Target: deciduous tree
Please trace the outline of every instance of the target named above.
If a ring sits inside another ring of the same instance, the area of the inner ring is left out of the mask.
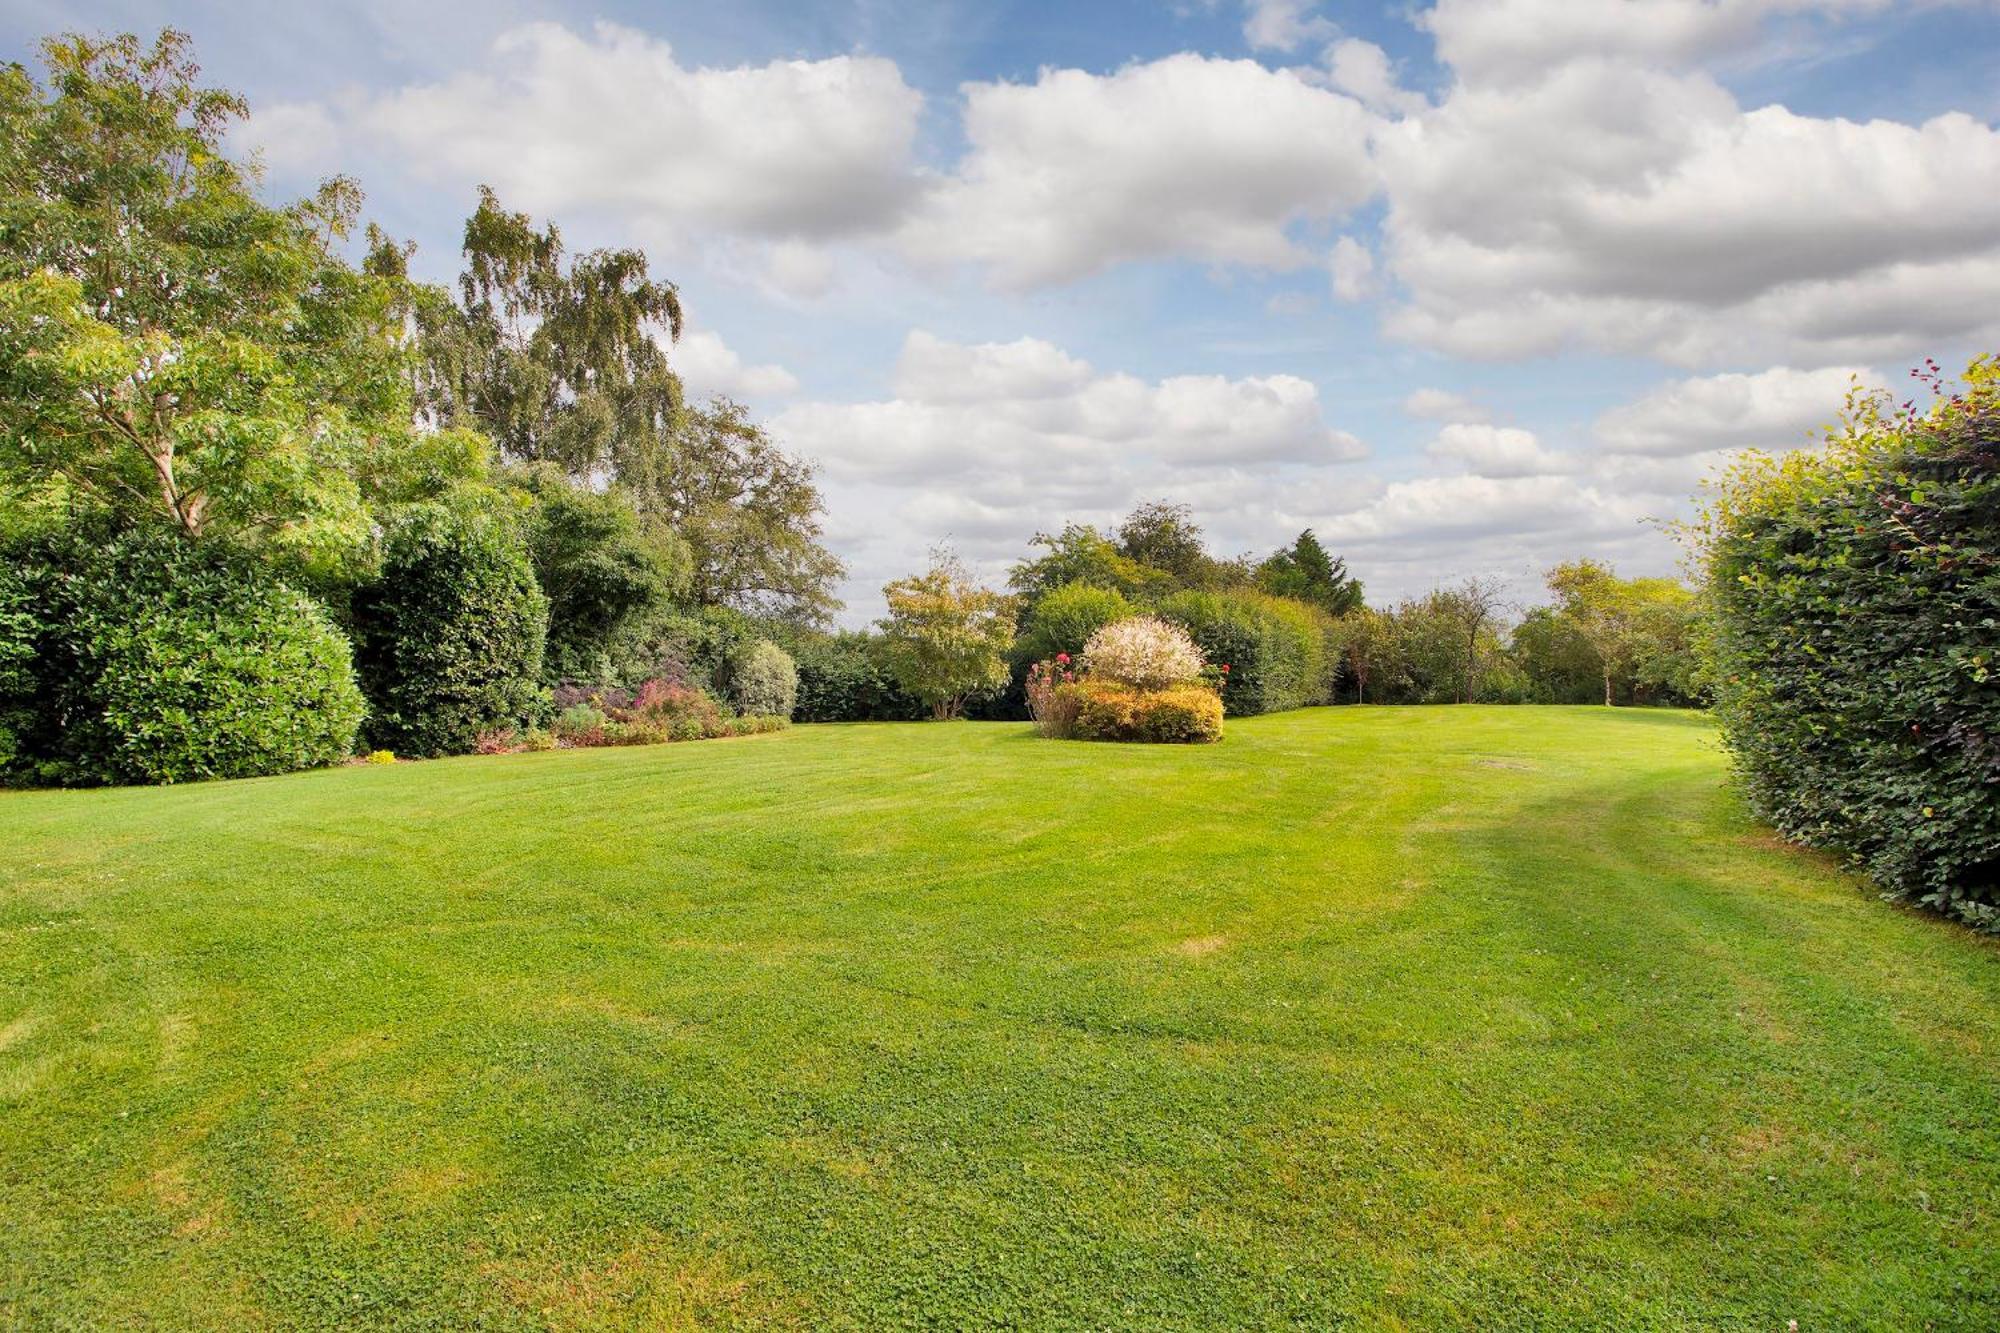
[[[890,583],[883,588],[889,614],[878,623],[884,639],[885,659],[903,689],[929,706],[935,719],[959,717],[968,698],[977,691],[1004,687],[1010,679],[1005,657],[1013,636],[1013,599],[979,585],[956,556],[940,549],[926,572]]]

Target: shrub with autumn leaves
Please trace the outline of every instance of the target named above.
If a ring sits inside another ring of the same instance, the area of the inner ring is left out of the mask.
[[[1228,664],[1208,664],[1187,634],[1177,627],[1150,617],[1139,617],[1104,626],[1092,635],[1079,662],[1064,653],[1030,667],[1026,681],[1027,704],[1039,732],[1046,737],[1162,743],[1211,742],[1222,737],[1223,710],[1219,691],[1229,672]]]

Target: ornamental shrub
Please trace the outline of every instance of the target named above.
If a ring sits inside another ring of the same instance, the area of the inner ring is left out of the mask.
[[[1894,409],[1885,395],[1851,394],[1845,422],[1822,450],[1753,458],[1726,474],[1697,534],[1707,571],[1715,708],[1752,807],[1790,838],[1846,853],[1891,896],[1915,901],[1988,929],[2000,929],[2000,363],[1985,358],[1967,370],[1965,391],[1922,412]]]
[[[799,678],[798,670],[792,658],[777,644],[767,639],[759,639],[734,664],[731,674],[731,693],[739,712],[746,715],[790,717],[795,707]]]
[[[1248,590],[1230,589],[1215,591],[1183,591],[1161,602],[1160,616],[1183,627],[1210,662],[1229,667],[1222,695],[1225,711],[1232,717],[1287,710],[1328,701],[1338,664],[1329,658],[1324,613],[1291,599]]]
[[[1037,662],[1029,667],[1024,680],[1024,697],[1028,712],[1039,734],[1050,739],[1069,739],[1074,735],[1080,695],[1071,686],[1076,680],[1069,655],[1064,652],[1056,660]]]
[[[1216,693],[1200,685],[1184,684],[1157,690],[1142,690],[1115,681],[1089,678],[1060,688],[1075,704],[1073,733],[1078,739],[1160,743],[1202,743],[1220,740],[1223,727],[1223,703]]]
[[[0,601],[0,689],[5,698],[9,774],[18,780],[65,785],[160,783],[267,775],[334,763],[350,754],[364,711],[347,642],[319,604],[219,543],[194,541],[172,532],[131,531],[99,540],[76,533],[19,544],[6,553],[7,593]]]
[[[418,757],[471,752],[481,732],[531,722],[545,705],[540,685],[548,610],[518,537],[494,518],[424,505],[411,511],[387,537],[381,576],[354,596],[360,680],[372,706],[368,733],[373,744]]]
[[[1159,690],[1198,681],[1206,664],[1201,651],[1183,628],[1151,616],[1141,616],[1106,624],[1091,635],[1081,654],[1082,667],[1095,678],[1124,684],[1138,690]]]

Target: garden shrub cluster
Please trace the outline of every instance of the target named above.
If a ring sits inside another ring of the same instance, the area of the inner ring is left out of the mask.
[[[1139,616],[1104,624],[1091,635],[1076,659],[1066,652],[1031,666],[1024,685],[1029,708],[1040,734],[1050,738],[1161,743],[1188,743],[1220,740],[1224,710],[1207,663],[1183,629],[1155,617]]]
[[[1968,370],[1964,391],[1925,410],[1897,409],[1880,396],[1857,395],[1827,450],[1751,459],[1723,481],[1699,534],[1707,569],[1717,713],[1745,789],[1756,809],[1789,837],[1850,855],[1887,893],[1932,907],[1988,929],[2000,929],[2000,365],[1984,359]]]
[[[734,714],[708,691],[681,681],[650,679],[631,689],[558,687],[553,699],[558,712],[547,732],[548,744],[540,744],[541,734],[532,732],[523,737],[497,736],[490,743],[495,749],[576,748],[664,743],[762,733],[783,728],[789,722],[785,714]]]
[[[878,645],[866,633],[848,632],[836,635],[801,637],[791,644],[798,676],[794,718],[807,723],[914,720],[925,715],[924,704],[906,692],[882,660]]]
[[[723,717],[609,719],[630,732],[757,729],[791,709],[794,678],[774,627],[824,620],[842,567],[820,543],[822,502],[810,463],[784,453],[739,406],[687,403],[668,354],[683,325],[677,290],[634,249],[566,253],[557,227],[507,210],[485,189],[465,227],[461,281],[447,288],[411,279],[410,246],[364,223],[359,186],[338,174],[307,199],[266,202],[255,165],[232,151],[242,98],[204,85],[187,37],[169,29],[155,39],[67,34],[41,44],[41,76],[16,63],[6,76],[5,219],[0,228],[0,544],[11,556],[0,579],[0,777],[16,782],[174,781],[281,771],[351,758],[358,726],[378,753],[428,756],[549,744],[550,688],[568,679],[629,687],[654,676],[701,690]],[[728,719],[726,698],[754,720]]]
[[[14,780],[57,784],[158,783],[264,775],[335,762],[350,753],[364,710],[346,639],[317,602],[223,547],[189,543],[167,533],[134,531],[95,540],[74,532],[16,541],[4,552],[9,574],[0,583],[0,724],[7,775]]]

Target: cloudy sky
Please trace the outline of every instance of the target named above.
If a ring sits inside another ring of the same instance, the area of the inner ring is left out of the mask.
[[[851,566],[849,621],[875,613],[879,587],[944,539],[997,577],[1039,528],[1111,519],[1147,497],[1187,500],[1221,552],[1264,551],[1310,525],[1385,599],[1470,573],[1499,574],[1528,594],[1549,562],[1589,552],[1634,573],[1672,572],[1676,553],[1660,531],[1726,450],[1801,445],[1836,410],[1850,376],[1897,386],[1926,354],[1948,364],[2000,346],[2000,13],[1996,0],[1426,0],[1386,7],[1265,0],[607,2],[324,0],[313,5],[12,0],[0,10],[0,49],[26,59],[40,34],[68,27],[189,30],[213,80],[248,94],[272,193],[293,196],[336,169],[359,176],[378,221],[418,243],[422,276],[453,276],[459,227],[484,181],[510,206],[557,219],[572,245],[640,244],[681,287],[692,321],[675,357],[691,388],[738,396],[823,469],[832,542]]]

